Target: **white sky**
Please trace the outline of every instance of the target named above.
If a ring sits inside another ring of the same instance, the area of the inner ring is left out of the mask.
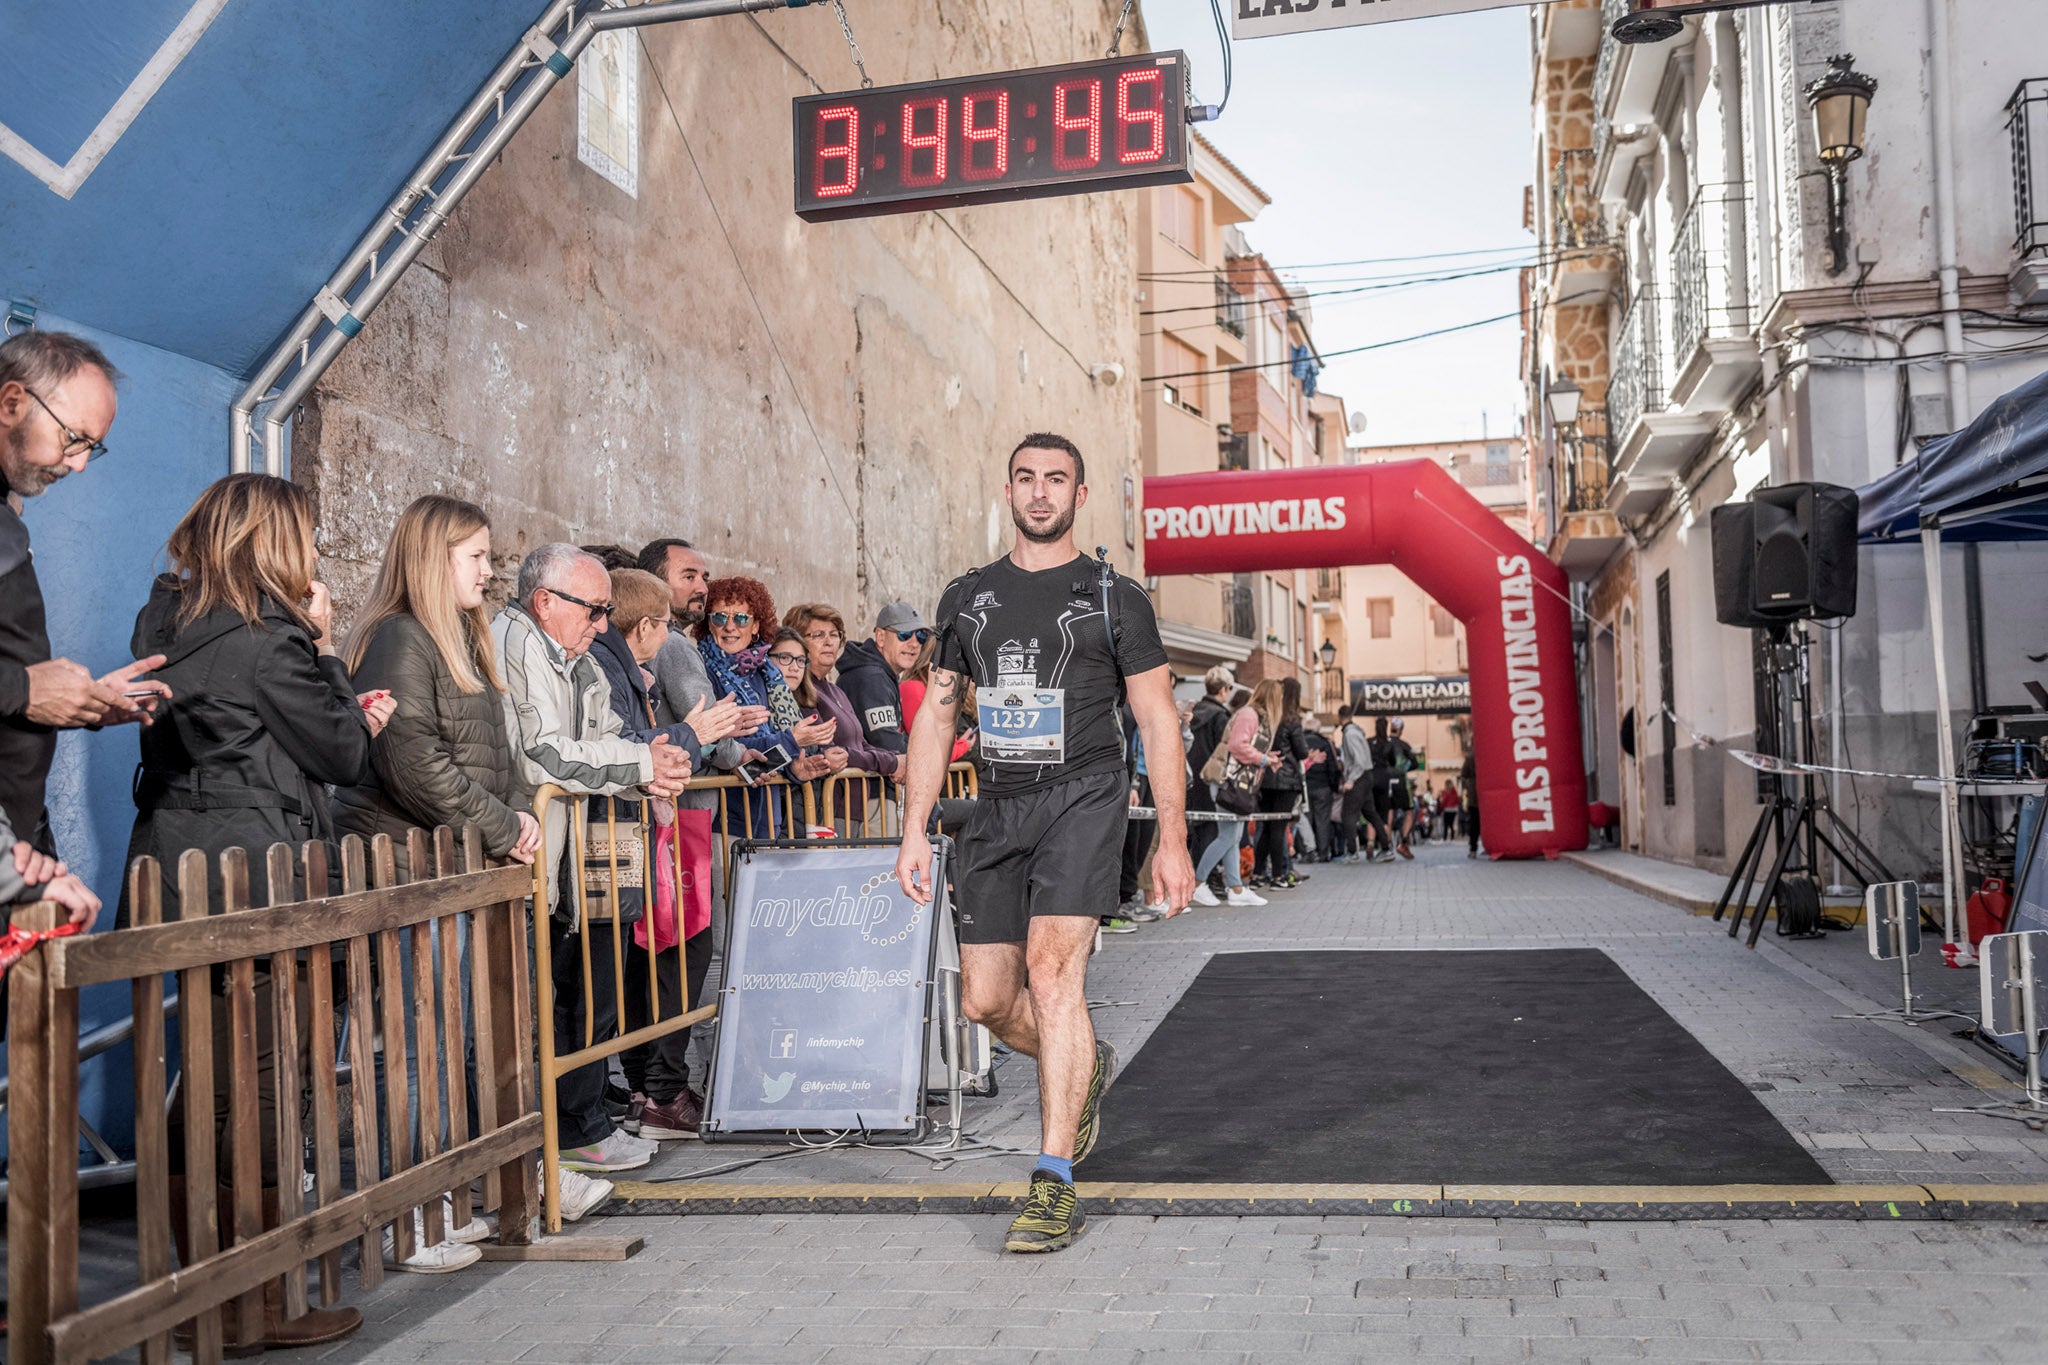
[[[1312,288],[1353,289],[1370,276],[1446,273],[1527,261],[1535,239],[1522,230],[1522,195],[1532,173],[1527,7],[1245,41],[1235,45],[1234,89],[1223,117],[1200,131],[1274,200],[1243,232],[1278,267],[1500,249],[1494,254],[1300,270]],[[1471,331],[1328,361],[1320,385],[1368,418],[1364,441],[1377,444],[1472,438],[1515,430],[1521,398],[1517,369],[1519,327],[1510,319]],[[1504,269],[1465,280],[1314,299],[1314,335],[1323,354],[1516,312],[1517,273]],[[1187,50],[1199,101],[1215,104],[1222,96],[1221,58],[1208,0],[1143,0],[1152,48]],[[1226,21],[1235,0],[1221,0]]]

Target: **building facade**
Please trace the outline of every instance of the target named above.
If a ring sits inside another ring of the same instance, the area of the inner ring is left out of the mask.
[[[1716,621],[1709,512],[1765,486],[1810,480],[1860,487],[2047,365],[2040,303],[2048,240],[2027,222],[2044,189],[2013,141],[2048,103],[2048,50],[2014,36],[2039,31],[2040,7],[2025,0],[1832,0],[1696,15],[1669,41],[1628,47],[1605,36],[1622,0],[1568,0],[1531,9],[1536,180],[1528,205],[1542,260],[1523,277],[1532,536],[1571,575],[1583,625],[1580,663],[1590,796],[1620,808],[1625,847],[1723,871],[1737,858],[1758,810],[1758,776],[1714,741],[1757,747],[1758,641]],[[1938,732],[1986,706],[2020,704],[2048,631],[2036,553],[2004,544],[1946,550],[1939,589],[1951,620],[1979,623],[1950,635],[1951,714],[1936,714],[1922,555],[1915,543],[1861,550],[1859,610],[1835,629],[1810,631],[1818,729],[1813,760],[1837,768],[1933,774]],[[1824,779],[1836,808],[1905,875],[1931,876],[1939,864],[1937,802],[1905,783],[1835,774]],[[1811,89],[1839,76],[1838,56],[1875,81],[1859,157],[1830,172],[1819,156]],[[1576,421],[1555,421],[1550,396],[1576,389]]]
[[[1369,717],[1378,709],[1361,689],[1372,682],[1460,678],[1468,671],[1465,626],[1395,566],[1379,564],[1352,566],[1333,572],[1340,609],[1317,616],[1322,638],[1331,642],[1337,663],[1325,677],[1323,710],[1333,713],[1337,705],[1355,701]],[[1352,447],[1350,463],[1371,464],[1427,459],[1435,462],[1518,533],[1528,534],[1528,504],[1520,437]],[[1458,772],[1470,744],[1469,710],[1464,714],[1433,715],[1408,712],[1406,731],[1409,741],[1423,756],[1436,788]],[[1435,515],[1424,508],[1414,515]]]
[[[1076,525],[1083,544],[1109,546],[1120,568],[1139,574],[1137,386],[1093,378],[1106,365],[1138,373],[1137,321],[1123,305],[1135,274],[1139,194],[1095,194],[810,225],[791,216],[790,98],[859,80],[837,24],[801,9],[611,35],[543,105],[315,392],[294,434],[293,475],[318,489],[333,552],[325,568],[345,609],[360,601],[394,513],[418,493],[445,490],[489,509],[505,564],[543,540],[637,544],[655,536],[682,535],[704,548],[717,572],[760,576],[781,603],[828,600],[862,630],[882,602],[903,597],[929,611],[951,576],[1003,553],[1013,529],[1003,501],[1006,456],[1025,433],[1050,429],[1071,437],[1087,456],[1090,499]],[[878,0],[853,17],[873,78],[883,84],[1039,64],[1035,35],[1054,27],[1083,49],[1104,47],[1121,6],[1111,0],[1064,0],[1026,12],[983,4],[954,24],[907,0]]]
[[[1345,427],[1342,400],[1317,391],[1312,311],[1306,296],[1283,280],[1245,240],[1242,230],[1271,200],[1200,133],[1190,133],[1195,182],[1147,191],[1139,215],[1138,329],[1143,360],[1139,418],[1145,475],[1290,468],[1343,459]],[[1293,677],[1311,705],[1316,700],[1311,613],[1331,600],[1314,572],[1281,572],[1170,576],[1155,584],[1163,640],[1176,671],[1185,677],[1224,664],[1242,681]]]

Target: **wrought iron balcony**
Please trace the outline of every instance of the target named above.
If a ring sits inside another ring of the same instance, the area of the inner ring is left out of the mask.
[[[1592,105],[1594,117],[1593,149],[1596,162],[1611,136],[1611,97],[1623,49],[1610,35],[1613,23],[1626,16],[1629,10],[1628,0],[1601,0],[1601,31],[1592,88]]]
[[[1568,432],[1560,432],[1557,449],[1557,484],[1562,512],[1568,513],[1605,512],[1612,465],[1612,448],[1608,431],[1606,409],[1582,406],[1576,426]]]
[[[1593,189],[1594,153],[1591,149],[1571,149],[1561,153],[1553,174],[1550,211],[1550,245],[1553,250],[1590,248],[1606,245],[1609,240],[1599,200]]]
[[[1639,287],[1623,320],[1613,358],[1608,399],[1608,409],[1614,435],[1624,440],[1644,412],[1666,407],[1668,387],[1659,339],[1657,294],[1650,286]]]
[[[1244,296],[1230,286],[1226,280],[1220,278],[1215,281],[1215,323],[1222,329],[1241,339],[1245,336],[1245,324],[1246,310]]]
[[[1221,585],[1223,629],[1228,633],[1242,639],[1253,640],[1256,634],[1256,623],[1254,603],[1254,591],[1250,574],[1238,574],[1232,582]]]
[[[1317,576],[1312,598],[1317,601],[1340,601],[1343,597],[1343,582],[1342,569],[1322,568],[1317,570]]]
[[[1673,356],[1682,362],[1707,338],[1747,336],[1751,322],[1748,300],[1745,186],[1737,184],[1702,185],[1678,226],[1672,254],[1674,289],[1672,300]]]
[[[2040,256],[2048,257],[2048,78],[2030,78],[2019,83],[2007,107],[2012,156],[2016,230],[2015,255],[2024,260]]]

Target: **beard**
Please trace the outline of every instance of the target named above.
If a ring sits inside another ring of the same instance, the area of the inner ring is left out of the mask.
[[[25,429],[18,427],[8,433],[5,441],[0,443],[0,471],[12,492],[23,498],[38,496],[71,471],[65,465],[41,466],[31,464],[27,457],[27,438]]]
[[[1042,530],[1035,528],[1027,518],[1028,507],[1024,509],[1013,508],[1013,521],[1020,535],[1031,542],[1044,544],[1055,543],[1064,538],[1072,528],[1075,517],[1075,509],[1071,505],[1062,511],[1056,511],[1052,520]]]
[[[691,599],[685,607],[673,611],[672,615],[678,624],[686,627],[697,626],[707,619],[707,605],[705,597],[699,596]]]

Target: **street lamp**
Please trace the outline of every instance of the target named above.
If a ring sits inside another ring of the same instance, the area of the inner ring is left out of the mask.
[[[1838,276],[1847,268],[1849,248],[1846,220],[1846,174],[1848,163],[1863,156],[1868,108],[1877,85],[1875,79],[1853,69],[1853,56],[1842,53],[1831,57],[1824,73],[1803,88],[1813,120],[1817,153],[1822,162],[1829,184],[1828,215],[1829,274]]]
[[[1337,655],[1337,651],[1333,641],[1326,638],[1319,648],[1318,653],[1324,668],[1328,669],[1334,667]]]
[[[1343,674],[1337,663],[1338,652],[1333,640],[1326,637],[1318,649],[1317,653],[1322,665],[1322,695],[1325,709],[1333,709],[1343,704]]]
[[[1576,426],[1583,392],[1568,376],[1559,376],[1547,390],[1545,400],[1554,426],[1562,430]]]

